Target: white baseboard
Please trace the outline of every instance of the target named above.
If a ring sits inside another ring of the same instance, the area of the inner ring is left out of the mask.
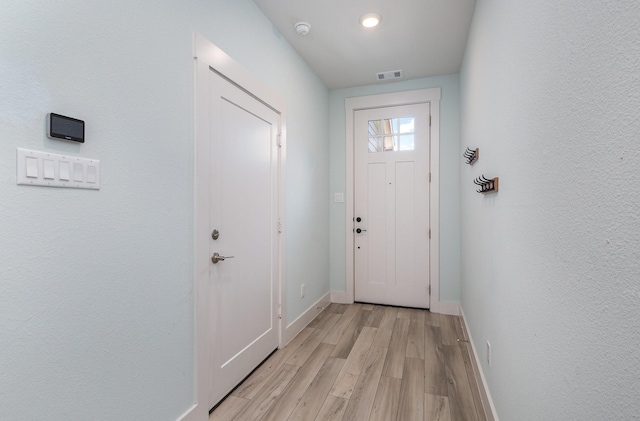
[[[457,302],[446,302],[438,301],[432,303],[430,310],[432,312],[441,314],[458,316],[460,313],[460,304]]]
[[[331,303],[331,293],[328,293],[315,303],[307,310],[295,320],[286,327],[283,337],[283,346],[287,344],[301,331],[321,312]]]
[[[347,293],[344,291],[340,291],[336,292],[331,292],[331,301],[332,303],[345,304],[353,304],[353,301],[348,299]]]
[[[473,354],[472,363],[476,379],[480,380],[480,384],[478,384],[486,416],[488,421],[499,421],[497,414],[480,361],[473,339],[470,332],[462,306],[459,306],[461,324],[465,334],[470,343]]]
[[[195,404],[193,406],[177,419],[177,421],[196,421],[197,419],[197,412],[198,406],[199,405]]]

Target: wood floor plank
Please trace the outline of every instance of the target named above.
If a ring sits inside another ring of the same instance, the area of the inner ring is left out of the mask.
[[[361,304],[354,304],[347,307],[341,317],[328,334],[327,334],[323,340],[323,343],[326,343],[336,345],[351,322],[356,315],[359,311]]]
[[[346,329],[336,345],[332,357],[346,359],[348,356],[362,330],[365,326],[365,324],[371,315],[371,310],[365,310],[361,309]]]
[[[432,326],[426,326],[425,331],[425,392],[433,395],[448,396],[447,381],[443,354],[442,349],[442,342],[440,328]]]
[[[375,336],[378,329],[368,327],[364,327],[354,345],[352,350],[349,354],[343,367],[329,393],[334,396],[349,399],[351,396],[365,362]]]
[[[315,421],[342,421],[347,406],[348,400],[329,395],[325,400],[318,414],[315,419]]]
[[[336,314],[334,313],[329,311],[327,306],[327,308],[316,316],[306,327],[309,328],[314,328],[330,315]]]
[[[327,310],[333,313],[343,314],[349,306],[348,304],[331,303],[328,307]]]
[[[299,369],[299,367],[290,365],[283,365],[268,383],[260,390],[258,394],[251,399],[249,404],[244,407],[233,419],[237,421],[251,421],[260,420],[263,415],[268,411],[273,404],[282,394]]]
[[[298,366],[302,366],[309,357],[321,342],[326,335],[326,331],[320,329],[308,328],[312,330],[311,334],[308,337],[289,358],[285,363]]]
[[[303,329],[288,345],[272,354],[270,358],[259,367],[237,388],[233,391],[232,395],[249,399],[252,399],[258,392],[286,362],[286,361],[306,340],[313,331],[310,329]]]
[[[440,323],[439,314],[435,313],[430,312],[432,311],[427,311],[425,315],[425,324],[429,326],[433,326],[440,327]]]
[[[394,421],[397,419],[398,409],[400,398],[401,384],[402,380],[397,378],[382,376],[377,390],[372,410],[370,416],[369,421]]]
[[[286,420],[291,414],[299,402],[309,386],[320,370],[333,350],[334,346],[327,344],[319,344],[309,357],[307,362],[299,369],[282,394],[273,404],[266,413],[261,420],[266,421],[279,421]]]
[[[394,307],[387,307],[384,314],[377,332],[376,337],[372,346],[387,347],[389,346],[390,341],[395,323],[397,317],[398,309]]]
[[[408,340],[407,344],[406,357],[424,360],[425,356],[425,310],[412,310],[408,334]]]
[[[376,347],[372,347],[367,357],[365,364],[352,395],[348,403],[343,419],[345,420],[368,420],[371,411],[382,372],[387,353],[387,348]]]
[[[361,310],[365,310],[370,311],[373,309],[373,306],[374,305],[366,303],[368,304],[362,304],[361,306]]]
[[[249,399],[241,398],[234,396],[229,396],[212,412],[209,418],[209,421],[229,421],[233,419],[250,401]]]
[[[324,400],[332,386],[344,364],[346,360],[334,358],[328,358],[312,382],[289,418],[288,421],[305,421],[314,419],[318,413],[323,404]]]
[[[366,326],[378,328],[386,312],[385,311],[385,307],[381,306],[373,306],[372,313],[371,315],[365,324]]]
[[[453,346],[458,345],[458,339],[457,332],[455,324],[455,316],[440,314],[440,325],[441,329],[442,341],[443,345],[449,345]]]
[[[400,318],[406,319],[410,319],[412,309],[406,308],[399,308],[398,311],[397,317]]]
[[[452,420],[464,420],[475,421],[478,419],[463,360],[460,347],[444,345],[443,350],[447,380],[448,394]]]
[[[410,321],[408,318],[397,318],[395,322],[394,328],[389,346],[389,351],[386,357],[383,374],[386,376],[391,377],[402,378],[408,338],[408,332]]]
[[[326,316],[322,318],[319,322],[311,326],[311,322],[307,327],[325,331],[328,334],[343,315],[336,313],[326,313]]]
[[[466,340],[465,335],[463,331],[459,316],[453,316],[453,321],[456,333],[456,335],[458,342]]]
[[[456,328],[458,332],[458,335],[461,340],[468,341],[469,339],[466,334],[466,332],[462,317],[458,316],[457,318],[456,316]]]
[[[405,364],[404,373],[401,384],[400,400],[398,410],[397,420],[420,420],[424,419],[424,361],[416,358],[405,358]]]
[[[474,403],[479,421],[486,421],[486,416],[484,411],[479,389],[476,380],[471,358],[472,351],[471,346],[468,342],[461,342],[460,344],[462,356]]]
[[[424,409],[424,421],[451,421],[451,418],[449,405],[449,401],[447,397],[428,394],[425,394]]]

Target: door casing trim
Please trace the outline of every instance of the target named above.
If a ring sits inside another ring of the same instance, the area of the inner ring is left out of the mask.
[[[354,183],[354,147],[355,143],[354,120],[356,111],[377,108],[425,103],[430,103],[431,122],[430,131],[430,155],[429,170],[431,174],[429,209],[430,209],[430,223],[431,235],[429,251],[430,263],[429,273],[430,281],[430,311],[435,312],[440,312],[439,290],[439,149],[440,142],[439,133],[439,119],[441,92],[440,88],[426,89],[348,98],[345,99],[346,124],[346,188],[345,192],[346,206],[345,218],[346,234],[346,269],[345,273],[346,285],[344,300],[349,303],[354,302],[354,239],[353,235],[354,201],[355,188]]]
[[[182,419],[186,421],[208,419],[208,405],[210,382],[209,344],[208,340],[209,330],[209,241],[207,236],[200,234],[209,230],[209,174],[210,130],[208,122],[209,91],[200,88],[208,85],[207,77],[212,69],[271,108],[278,113],[279,150],[278,165],[278,218],[283,227],[285,219],[286,135],[286,105],[284,99],[228,55],[200,34],[194,32],[194,117],[195,148],[194,199],[194,349],[195,405]],[[285,266],[286,232],[283,228],[278,238],[278,267],[276,285],[278,289],[279,308],[278,337],[279,347],[283,346],[283,322],[286,318],[286,303],[285,299],[286,283]]]

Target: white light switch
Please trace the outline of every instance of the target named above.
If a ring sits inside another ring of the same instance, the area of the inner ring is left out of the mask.
[[[25,158],[26,160],[26,176],[30,178],[37,178],[38,176],[38,159],[30,156]]]
[[[82,164],[78,163],[74,163],[74,181],[79,182],[80,182],[84,181],[84,168]]]
[[[60,174],[59,176],[60,180],[65,181],[69,181],[70,177],[70,166],[69,162],[61,161],[59,163],[59,170]]]
[[[53,187],[62,187],[99,190],[100,186],[100,160],[83,158],[17,148],[17,184],[22,185]]]
[[[55,164],[53,160],[48,159],[44,159],[43,164],[44,178],[49,180],[53,180],[55,177]]]
[[[91,165],[90,165],[88,166],[87,167],[87,182],[90,183],[96,183],[97,181],[97,170],[95,166]]]

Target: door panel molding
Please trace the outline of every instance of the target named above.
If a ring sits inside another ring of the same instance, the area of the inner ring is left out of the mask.
[[[286,109],[284,99],[224,52],[198,33],[194,33],[194,116],[195,147],[194,200],[194,248],[195,252],[194,265],[194,358],[195,402],[193,408],[180,418],[186,421],[208,419],[208,402],[211,383],[210,375],[209,344],[208,339],[210,328],[209,313],[209,268],[210,264],[209,245],[210,183],[210,166],[209,162],[211,147],[209,140],[211,136],[211,130],[208,119],[210,111],[209,94],[209,79],[211,71],[216,72],[278,113],[279,146],[278,151],[278,217],[284,224],[285,218],[286,136]],[[279,346],[282,347],[283,322],[286,318],[285,284],[285,249],[286,234],[283,229],[278,238],[278,275],[277,286],[281,318],[277,326]]]
[[[434,312],[440,312],[439,287],[439,144],[439,116],[441,93],[440,87],[402,92],[347,98],[345,100],[346,124],[346,211],[345,215],[346,237],[346,291],[343,297],[346,302],[354,302],[354,238],[353,233],[354,221],[354,177],[355,164],[354,160],[355,134],[355,112],[361,110],[424,103],[430,103],[431,113],[430,140],[431,138],[429,164],[431,176],[429,205],[431,237],[429,250],[430,264],[429,270],[430,284],[430,309]]]

